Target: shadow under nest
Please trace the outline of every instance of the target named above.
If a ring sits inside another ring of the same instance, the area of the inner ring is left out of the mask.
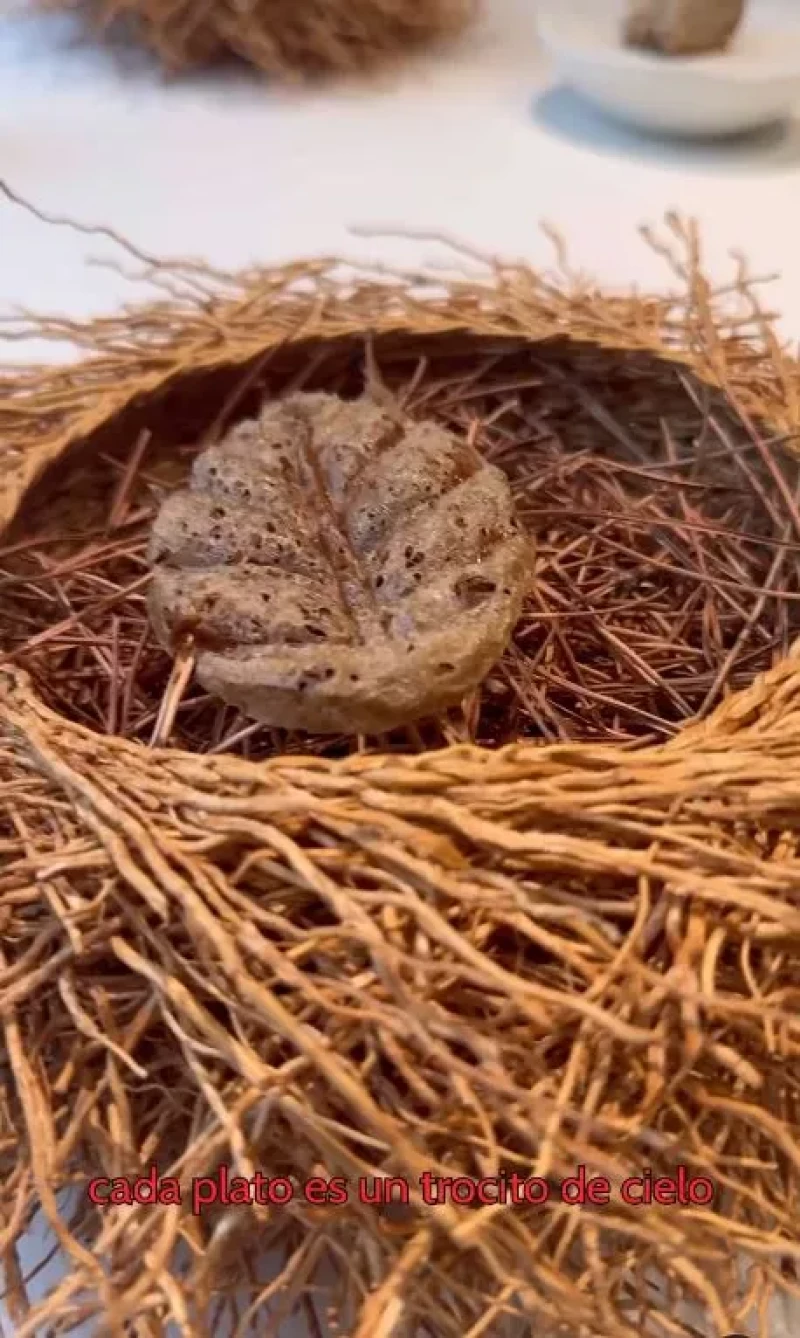
[[[541,343],[442,335],[430,337],[381,337],[374,347],[381,376],[412,416],[432,418],[457,433],[473,432],[478,448],[511,478],[519,517],[537,541],[537,564],[530,596],[506,656],[459,712],[381,738],[317,738],[260,727],[190,683],[163,715],[172,664],[150,632],[146,611],[146,537],[161,498],[185,481],[194,454],[240,419],[255,415],[263,399],[301,388],[357,396],[364,388],[364,343],[358,338],[295,346],[236,370],[186,377],[150,402],[134,407],[47,475],[0,546],[0,649],[30,672],[43,700],[66,717],[95,730],[198,752],[235,752],[252,759],[308,751],[334,757],[367,748],[416,750],[469,740],[493,748],[519,739],[658,742],[711,712],[725,695],[745,687],[784,655],[800,629],[798,464],[765,429],[742,422],[720,392],[712,392],[687,370],[649,354],[604,350],[564,340]]]
[[[546,1146],[553,1178],[584,1161],[670,1174],[683,1159],[724,1187],[731,1211],[655,1217],[609,1208],[604,1226],[530,1203],[497,1218],[472,1242],[467,1211],[449,1221],[351,1202],[347,1213],[300,1203],[265,1221],[213,1207],[200,1215],[137,1211],[117,1237],[85,1199],[71,1224],[72,1240],[112,1260],[107,1276],[73,1254],[85,1285],[20,1333],[69,1333],[69,1318],[103,1320],[111,1332],[163,1333],[184,1313],[189,1334],[217,1333],[221,1306],[236,1333],[278,1334],[281,1311],[314,1314],[309,1331],[324,1333],[314,1282],[337,1271],[334,1332],[387,1338],[397,1303],[404,1312],[400,1338],[517,1338],[541,1313],[546,1335],[689,1335],[676,1307],[689,1294],[718,1316],[737,1286],[732,1236],[761,1248],[763,1296],[791,1255],[797,1169],[776,1126],[798,1127],[797,1062],[768,1041],[763,1013],[790,1009],[797,974],[781,938],[799,889],[785,834],[747,811],[738,825],[698,806],[672,815],[673,773],[658,791],[657,758],[620,799],[612,765],[597,778],[590,762],[565,780],[519,772],[483,790],[481,777],[419,771],[415,786],[369,773],[385,807],[361,803],[356,769],[339,792],[302,765],[308,754],[418,752],[467,738],[491,748],[515,741],[664,742],[784,656],[800,630],[798,466],[783,444],[676,363],[560,340],[542,343],[445,335],[375,339],[380,376],[411,413],[465,433],[511,477],[521,521],[537,536],[537,578],[509,652],[462,710],[383,740],[316,739],[257,728],[190,685],[162,727],[172,665],[150,636],[145,609],[147,531],[162,496],[184,480],[197,449],[273,396],[301,388],[360,395],[365,375],[362,338],[293,345],[239,368],[180,379],[73,450],[31,493],[0,551],[0,651],[31,674],[41,699],[64,719],[139,743],[140,769],[124,746],[96,778],[92,735],[44,741],[69,774],[69,803],[46,769],[12,773],[0,836],[18,855],[6,885],[5,961],[13,975],[3,1003],[25,1017],[5,1034],[13,1072],[0,1122],[7,1201],[28,1202],[35,1168],[36,1095],[51,1124],[61,1185],[95,1174],[135,1175],[152,1162],[205,1176],[223,1159],[302,1180],[333,1164],[351,1178],[428,1169],[459,1174],[529,1174]],[[715,1002],[699,1024],[673,980],[696,938]],[[289,775],[248,767],[244,796],[211,756],[188,767],[181,753],[286,758]],[[288,1261],[279,1287],[248,1269],[255,1239]],[[143,895],[143,870],[175,896],[161,917]],[[765,888],[787,903],[763,937]],[[151,825],[147,851],[124,828],[140,811]],[[105,858],[122,831],[140,862]],[[459,809],[458,822],[427,816],[438,797]],[[31,1172],[16,1152],[13,1129],[27,1129]],[[242,1286],[249,1297],[237,1311],[220,1288]],[[240,975],[231,980],[226,944],[242,954]],[[650,1275],[667,1271],[669,1311]],[[528,820],[541,846],[516,846]],[[297,808],[269,808],[289,785]]]

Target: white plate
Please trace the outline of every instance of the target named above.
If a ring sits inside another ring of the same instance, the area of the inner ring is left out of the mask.
[[[788,119],[800,101],[800,14],[796,5],[754,4],[742,29],[726,52],[709,56],[674,58],[628,48],[622,44],[623,4],[616,0],[541,0],[538,23],[541,40],[562,81],[606,112],[636,127],[654,132],[690,136],[732,135]]]

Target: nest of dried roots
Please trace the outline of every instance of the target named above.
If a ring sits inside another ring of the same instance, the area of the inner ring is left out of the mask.
[[[37,0],[45,8],[74,10],[90,34],[124,40],[132,39],[148,48],[170,74],[239,59],[273,77],[291,81],[340,73],[366,71],[390,63],[404,53],[457,36],[474,17],[476,0],[252,0],[244,5],[232,0],[215,0],[211,5],[198,0]]]
[[[745,277],[718,294],[701,277],[693,233],[672,220],[680,294],[665,299],[610,299],[577,281],[494,264],[467,277],[345,280],[324,263],[234,277],[144,262],[164,301],[95,325],[37,322],[37,333],[71,339],[90,355],[73,367],[8,371],[1,385],[0,691],[3,1098],[2,1235],[8,1300],[21,1338],[91,1318],[96,1331],[216,1333],[223,1308],[236,1332],[274,1333],[289,1312],[355,1335],[576,1334],[617,1338],[692,1332],[683,1307],[696,1302],[722,1333],[769,1320],[770,1295],[794,1284],[799,1231],[800,947],[800,659],[799,482],[800,370],[782,350]],[[154,643],[145,616],[143,543],[158,500],[185,477],[195,451],[269,396],[300,387],[360,394],[368,341],[385,382],[410,410],[466,433],[508,473],[539,548],[536,583],[508,654],[462,710],[387,739],[316,739],[257,728],[201,692],[185,659],[173,666]],[[31,1305],[15,1246],[38,1204],[69,1267],[64,1281]],[[136,1177],[152,1166],[177,1181],[181,1203],[94,1206],[87,1197],[90,1176]],[[466,1196],[486,1177],[539,1177],[531,1202],[424,1202],[424,1173],[464,1178]],[[195,1177],[289,1177],[291,1202],[193,1206]],[[714,1202],[629,1204],[621,1192],[627,1177],[677,1177],[679,1168],[712,1184]],[[558,1185],[579,1166],[608,1181],[608,1203],[564,1204]],[[391,1176],[408,1185],[408,1204],[361,1202],[360,1178],[369,1187]],[[309,1203],[302,1186],[312,1177],[343,1178],[347,1203]]]

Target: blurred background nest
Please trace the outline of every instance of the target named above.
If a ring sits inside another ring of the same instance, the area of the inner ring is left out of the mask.
[[[44,9],[67,9],[77,14],[88,34],[141,44],[154,54],[166,71],[174,74],[200,67],[240,60],[271,77],[288,81],[371,70],[391,62],[409,52],[457,36],[475,16],[477,0],[249,0],[245,5],[232,0],[215,0],[211,5],[201,0],[40,0]]]

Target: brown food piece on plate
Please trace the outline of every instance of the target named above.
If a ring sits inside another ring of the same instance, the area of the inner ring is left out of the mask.
[[[154,524],[148,555],[154,570],[149,614],[160,643],[173,652],[183,634],[194,635],[197,677],[206,690],[270,726],[324,733],[376,734],[439,712],[457,703],[481,681],[506,648],[521,610],[531,571],[531,545],[516,523],[508,480],[468,444],[432,422],[415,422],[365,399],[351,403],[326,394],[297,394],[266,406],[258,420],[245,422],[196,459],[188,487],[169,495]]]
[[[653,49],[671,55],[696,55],[724,50],[734,35],[744,14],[745,0],[630,0],[625,29],[625,40],[628,45]]]

